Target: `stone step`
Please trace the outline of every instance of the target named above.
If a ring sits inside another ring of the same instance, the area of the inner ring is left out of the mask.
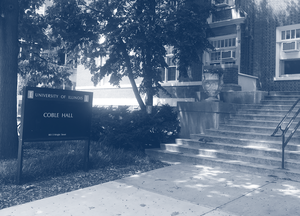
[[[257,140],[253,139],[240,138],[234,137],[212,136],[201,134],[192,134],[191,136],[191,140],[195,140],[197,141],[200,139],[206,138],[207,139],[217,143],[229,144],[238,145],[246,147],[253,147],[263,149],[274,149],[281,150],[282,148],[282,142],[281,137],[277,137],[278,139],[274,141]],[[285,150],[292,151],[300,151],[300,144],[291,140],[285,148]],[[183,139],[180,139],[176,140],[176,143],[182,142],[180,143],[185,143],[187,142]]]
[[[268,115],[273,115],[271,116],[275,115],[282,116],[282,117],[286,115],[288,112],[288,110],[275,110],[259,109],[241,109],[237,111],[237,114],[251,114]],[[292,116],[296,113],[297,109],[293,109],[288,115],[288,116]]]
[[[226,118],[224,123],[220,124],[218,129],[209,129],[205,130],[205,134],[190,134],[191,139],[177,139],[175,144],[161,144],[161,149],[149,149],[145,152],[150,156],[164,161],[177,162],[183,162],[213,166],[218,166],[231,169],[271,175],[275,175],[280,177],[300,180],[300,131],[296,132],[288,144],[285,149],[285,170],[281,169],[282,145],[282,139],[280,130],[277,137],[272,137],[271,135],[279,123],[300,96],[300,92],[271,92],[258,104],[245,104],[237,105],[238,110],[235,114],[231,114],[230,117]],[[293,115],[300,107],[300,102],[288,117],[283,124],[283,129],[287,125]],[[287,136],[300,120],[300,116],[295,119],[291,126]]]
[[[260,127],[256,126],[240,125],[224,124],[220,124],[218,130],[226,131],[230,131],[230,132],[234,131],[239,132],[248,132],[262,134],[269,134],[271,135],[274,131],[275,128],[269,127]]]
[[[269,95],[273,96],[284,95],[288,96],[291,95],[296,96],[300,96],[300,92],[298,91],[271,91],[270,90]]]
[[[299,99],[300,95],[268,95],[263,98],[266,100],[291,100],[295,102]]]
[[[264,164],[273,166],[277,167],[281,167],[281,153],[273,151],[266,152],[258,150],[251,149],[247,149],[237,148],[233,151],[227,146],[223,146],[219,145],[220,148],[216,149],[208,148],[201,148],[187,145],[173,144],[162,144],[161,149],[171,152],[175,152],[182,153],[191,154],[204,157],[215,158],[225,159],[232,160],[236,160],[253,163],[258,164]],[[296,169],[300,167],[299,157],[300,157],[299,153],[292,153],[292,155],[286,152],[285,167],[287,168]]]
[[[280,158],[280,160],[282,156],[281,145],[275,146],[275,148],[271,148],[270,146],[257,146],[253,145],[249,146],[238,144],[226,143],[214,141],[212,142],[202,142],[197,140],[187,139],[178,139],[175,144],[161,144],[161,149],[166,149],[166,145],[170,146],[174,145],[181,146],[186,146],[195,148],[200,149],[205,149],[222,150],[230,152],[238,152],[243,153],[249,155],[255,155],[262,156]],[[298,146],[298,151],[291,151],[287,149],[285,151],[285,155],[286,159],[291,159],[296,160],[300,162],[300,146]]]
[[[281,141],[281,137],[275,137],[271,136],[271,134],[256,133],[246,132],[231,131],[214,129],[208,129],[205,134],[211,137],[215,137],[219,136],[223,137],[232,138],[232,137],[237,138],[250,139],[268,141]],[[290,143],[296,144],[300,143],[300,137],[297,137],[296,135],[291,138]],[[199,138],[197,139],[201,138],[201,134],[198,134]]]
[[[273,105],[269,104],[271,105],[264,104],[266,105],[258,104],[242,104],[237,106],[239,107],[237,108],[242,109],[255,109],[272,110],[282,110],[287,112],[291,107],[291,105]],[[295,109],[299,109],[300,108],[300,104],[299,104],[295,106]]]
[[[277,125],[274,127],[262,127],[256,126],[240,125],[224,124],[220,124],[219,128],[218,128],[219,130],[228,131],[244,132],[248,132],[262,134],[267,134],[272,135],[275,130]],[[292,136],[300,136],[300,131],[296,131],[294,135]],[[295,129],[292,127],[291,127],[287,134],[290,134],[291,130]],[[277,135],[281,135],[282,134],[280,130],[279,130],[277,134]],[[286,128],[284,124],[282,128]],[[291,125],[295,127],[295,124]]]
[[[225,124],[236,125],[241,125],[246,126],[244,125],[251,126],[266,127],[270,127],[274,129],[276,128],[279,123],[279,121],[275,121],[257,120],[249,120],[237,119],[233,119],[227,118],[229,119],[225,119]],[[295,127],[297,123],[298,122],[293,122],[291,126],[291,128]],[[284,128],[285,126],[289,123],[285,121],[283,125]]]
[[[262,120],[279,122],[283,119],[284,115],[271,115],[253,114],[231,114],[230,117],[232,119],[239,120],[237,119],[246,120],[257,120],[262,121]],[[299,122],[300,120],[300,115],[293,121],[295,122]],[[291,119],[290,115],[287,119],[286,117],[286,121],[290,121]]]
[[[163,161],[167,162],[178,163],[186,163],[199,164],[214,167],[221,167],[226,169],[230,169],[243,172],[248,172],[260,174],[278,176],[276,177],[300,181],[300,173],[298,169],[281,169],[276,166],[272,166],[264,164],[255,164],[245,161],[224,159],[220,158],[204,157],[200,155],[190,154],[179,152],[172,152],[160,149],[146,149],[146,154],[153,158]]]
[[[281,99],[283,100],[261,100],[261,104],[264,105],[287,105],[291,106],[296,102],[293,100],[287,100]]]
[[[226,144],[230,144],[243,146],[248,147],[252,147],[264,149],[274,149],[281,150],[282,146],[282,142],[280,137],[277,141],[267,141],[251,139],[240,138],[232,137],[228,137],[216,136],[212,137],[207,135],[201,134],[202,135],[196,134],[192,134],[191,136],[191,140],[195,140],[197,141],[200,139],[206,138],[213,141],[214,142]],[[300,151],[300,146],[296,143],[289,143],[285,148],[286,150],[293,151]],[[178,139],[177,138],[176,143],[184,143],[188,142],[183,139]]]
[[[211,140],[213,142],[207,142],[199,141],[199,139],[193,139],[195,138],[189,139],[178,139],[176,140],[176,144],[185,145],[198,146],[200,142],[201,146],[204,146],[208,145],[212,144],[232,145],[243,148],[249,148],[267,150],[272,149],[281,151],[281,143],[279,142],[273,142],[250,140],[234,138],[218,137],[210,137],[205,135],[201,137],[204,138]],[[286,150],[293,151],[297,152],[300,151],[300,146],[289,144],[286,148]]]

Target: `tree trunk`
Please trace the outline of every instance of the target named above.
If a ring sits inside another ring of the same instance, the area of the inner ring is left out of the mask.
[[[153,92],[152,73],[151,61],[149,51],[148,53],[149,47],[148,50],[146,52],[147,54],[145,60],[146,58],[146,64],[145,64],[143,69],[144,71],[144,83],[146,90],[146,94],[145,103],[148,115],[152,113],[153,101],[154,92]]]
[[[131,69],[127,69],[128,71],[128,76],[133,89],[133,91],[140,107],[141,109],[141,110],[145,111],[146,109],[146,108],[143,101],[142,100],[137,87],[135,81],[133,77],[133,75],[131,67],[129,68]]]
[[[145,104],[147,109],[147,113],[150,114],[152,113],[153,101],[154,92],[153,85],[153,73],[152,69],[153,69],[151,61],[152,55],[151,51],[151,47],[147,46],[147,47],[144,53],[146,53],[145,58],[145,64],[143,69],[144,71],[144,83],[146,90],[146,97]]]
[[[128,78],[129,78],[131,85],[133,89],[134,94],[141,109],[141,110],[146,111],[146,108],[144,102],[142,100],[135,82],[134,78],[130,61],[130,59],[125,46],[126,46],[123,42],[121,38],[120,40],[121,46],[123,55],[124,55],[126,67],[127,67]]]
[[[152,87],[148,87],[146,93],[146,98],[145,102],[148,115],[149,114],[153,113],[152,112],[153,104],[153,94],[151,90]]]
[[[0,0],[0,70],[0,158],[8,159],[17,157],[18,142],[16,114],[17,112],[17,81],[18,61],[17,57],[18,53],[18,0]]]
[[[151,61],[153,57],[152,47],[150,41],[146,46],[146,50],[144,50],[145,56],[144,55],[145,60],[144,71],[144,75],[146,91],[146,98],[145,103],[148,115],[152,113],[153,103],[154,92],[153,85],[153,66]],[[156,1],[154,0],[149,0],[151,1],[147,1],[147,3],[149,7],[150,17],[148,27],[147,25],[148,30],[148,34],[153,31],[155,31],[154,26],[155,28],[155,24],[156,10],[155,12]]]

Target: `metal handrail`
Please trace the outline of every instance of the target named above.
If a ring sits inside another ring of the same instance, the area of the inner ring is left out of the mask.
[[[284,151],[286,146],[294,134],[297,130],[300,125],[300,120],[294,128],[291,133],[287,139],[285,139],[285,136],[291,125],[299,114],[300,112],[300,107],[291,119],[285,128],[286,129],[282,129],[282,125],[288,116],[293,110],[300,100],[300,97],[293,105],[280,122],[277,126],[272,135],[271,136],[277,137],[282,136],[282,169],[284,169]],[[280,135],[276,135],[279,129],[283,133]]]

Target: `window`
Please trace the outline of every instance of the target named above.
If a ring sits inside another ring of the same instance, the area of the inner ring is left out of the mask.
[[[166,70],[168,70],[167,74],[168,72],[168,81],[176,81],[176,67],[170,67]]]
[[[233,58],[235,58],[235,51],[231,51],[233,50],[229,51],[223,51],[222,54],[222,59]]]
[[[165,57],[167,58],[167,63],[169,67],[167,69],[167,76],[168,80],[166,81],[175,81],[177,77],[176,74],[177,69],[176,65],[173,60],[173,56],[172,55],[170,56]]]
[[[300,24],[294,24],[296,25],[281,26],[276,28],[276,65],[274,81],[287,80],[300,80]]]
[[[294,29],[290,30],[287,30],[281,31],[281,40],[286,40],[298,38],[300,39],[300,29]]]
[[[234,47],[236,46],[236,38],[228,38],[230,39],[216,40],[211,42],[211,43],[215,48]]]
[[[167,53],[165,58],[167,65],[168,63],[168,68],[162,69],[162,81],[164,82],[173,81],[177,81],[178,75],[179,77],[179,71],[178,73],[176,62],[172,61],[174,60],[173,55],[173,47],[169,46],[166,46],[165,48]]]
[[[211,55],[211,61],[218,61],[222,58],[220,58],[221,54],[221,52],[212,52]]]
[[[172,83],[180,81],[179,80],[179,73],[178,66],[176,61],[174,61],[173,48],[171,47],[165,47],[167,53],[165,59],[166,62],[168,66],[167,68],[161,68],[161,74],[162,82],[166,82],[164,83],[170,82]],[[189,77],[189,81],[201,81],[202,77],[202,61],[199,60],[199,62],[195,63],[189,67],[187,72]]]
[[[235,64],[236,52],[235,50],[222,50],[224,51],[220,51],[212,52],[210,54],[210,65],[217,65],[222,63],[227,64]]]
[[[287,60],[285,61],[284,62],[284,68],[285,74],[299,74],[300,72],[300,60]]]
[[[296,32],[296,38],[300,38],[300,29],[297,29]]]
[[[215,47],[216,51],[213,51],[209,53],[209,61],[208,65],[217,65],[222,63],[223,64],[235,64],[236,58],[236,38],[234,37],[230,37],[232,38],[227,38],[216,40],[211,40],[211,44]]]

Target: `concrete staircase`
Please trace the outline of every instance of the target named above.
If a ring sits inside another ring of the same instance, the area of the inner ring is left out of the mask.
[[[146,152],[149,156],[163,161],[172,162],[189,163],[214,166],[254,173],[265,174],[295,180],[300,180],[300,132],[296,132],[285,149],[285,169],[281,169],[281,137],[272,137],[270,136],[283,117],[294,103],[300,96],[300,92],[272,92],[262,100],[260,104],[249,104],[241,105],[239,110],[228,118],[225,124],[221,124],[218,129],[210,129],[206,130],[205,134],[192,134],[190,139],[177,139],[175,144],[161,144],[161,149],[147,149]],[[300,119],[298,116],[289,131],[291,131]],[[296,112],[300,105],[298,105],[293,113]]]

